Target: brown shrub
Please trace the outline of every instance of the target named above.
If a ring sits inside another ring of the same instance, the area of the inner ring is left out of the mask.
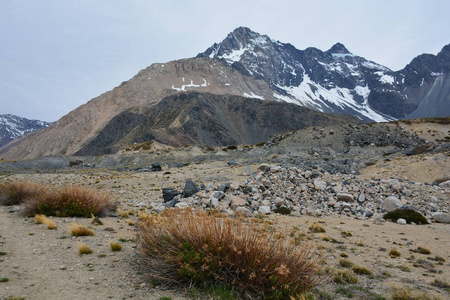
[[[48,190],[44,193],[35,196],[22,203],[23,214],[28,215],[43,214],[49,216],[54,216],[63,217],[67,216],[80,217],[91,217],[92,215],[99,216],[105,215],[107,211],[116,208],[109,193],[97,191],[96,189],[90,187],[78,186],[64,186],[57,190]]]
[[[249,296],[268,299],[282,299],[298,295],[312,288],[324,278],[319,276],[319,255],[310,242],[302,242],[299,246],[287,235],[273,229],[267,228],[265,224],[260,222],[245,222],[240,219],[231,219],[219,214],[209,214],[205,212],[198,212],[187,209],[166,211],[161,215],[152,215],[138,224],[138,233],[137,240],[142,254],[149,266],[150,275],[173,282],[180,283],[210,284],[218,282],[242,293]]]
[[[50,190],[42,184],[30,181],[19,180],[15,180],[10,182],[4,182],[0,184],[0,205],[4,205],[9,206],[14,205],[18,205],[31,198],[34,198],[47,193]]]

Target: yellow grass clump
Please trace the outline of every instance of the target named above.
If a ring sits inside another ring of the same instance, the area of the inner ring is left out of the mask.
[[[72,235],[75,236],[94,236],[95,234],[94,230],[93,230],[75,222],[72,222],[69,227],[69,231],[70,230]]]
[[[324,277],[319,276],[320,266],[320,255],[316,249],[310,241],[304,241],[299,244],[287,234],[282,234],[274,228],[264,228],[265,224],[260,222],[253,222],[242,219],[232,219],[218,213],[198,212],[190,209],[166,211],[160,215],[151,215],[146,219],[138,223],[138,233],[137,240],[142,254],[150,265],[149,271],[152,276],[165,279],[173,282],[189,284],[213,284],[218,282],[245,295],[251,295],[256,298],[283,299],[298,296],[320,283]]]
[[[46,217],[43,221],[43,223],[47,225],[47,229],[52,230],[57,228],[57,225],[54,223],[55,222],[47,218]]]
[[[43,224],[45,219],[47,219],[45,215],[37,214],[39,215],[35,215],[35,223],[38,224]]]
[[[122,245],[117,242],[111,242],[110,245],[111,250],[115,252],[117,251],[121,251],[122,249]]]
[[[81,255],[85,255],[90,254],[94,251],[91,248],[84,243],[80,243],[78,249],[79,247],[79,254]]]

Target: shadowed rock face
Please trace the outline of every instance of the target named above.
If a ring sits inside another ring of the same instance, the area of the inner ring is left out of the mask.
[[[326,125],[348,123],[358,123],[359,121],[349,116],[324,114],[296,105],[227,95],[223,96],[203,93],[192,92],[178,94],[167,97],[152,107],[144,114],[126,112],[118,115],[99,133],[97,137],[79,151],[75,155],[98,155],[114,153],[124,145],[142,142],[154,139],[159,142],[175,146],[194,144],[221,146],[241,144],[253,144],[267,140],[274,135],[314,125]]]

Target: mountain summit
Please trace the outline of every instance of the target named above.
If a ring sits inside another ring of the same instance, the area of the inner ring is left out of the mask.
[[[399,118],[416,117],[444,116],[450,114],[448,79],[450,61],[447,45],[437,56],[426,54],[417,57],[405,69],[395,72],[386,67],[352,53],[341,43],[337,43],[325,52],[312,47],[300,51],[290,44],[285,44],[255,32],[245,27],[239,27],[232,32],[221,42],[216,44],[196,56],[220,59],[243,74],[265,81],[274,91],[273,97],[280,101],[291,102],[323,112],[332,112],[352,115],[364,121],[387,121]],[[437,102],[440,109],[436,110],[432,108]]]

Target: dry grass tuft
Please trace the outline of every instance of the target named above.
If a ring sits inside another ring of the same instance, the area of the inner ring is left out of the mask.
[[[271,299],[281,299],[295,297],[312,288],[323,280],[318,274],[320,270],[319,261],[320,257],[310,242],[306,241],[297,246],[293,238],[269,228],[263,222],[251,222],[240,219],[232,219],[217,213],[198,212],[187,209],[166,211],[161,215],[152,215],[138,224],[138,234],[137,238],[141,253],[149,264],[149,271],[152,276],[176,283],[195,284],[201,285],[219,283],[243,294],[258,298]]]
[[[392,258],[396,258],[401,256],[401,253],[396,249],[391,249],[389,253],[389,256]]]
[[[39,183],[29,181],[17,180],[13,180],[15,181],[0,183],[0,205],[8,206],[21,204],[29,199],[39,197],[39,195],[45,194],[50,190],[43,185]]]
[[[84,243],[81,243],[79,246],[79,254],[81,255],[85,255],[90,254],[94,251],[91,248]]]
[[[321,225],[317,223],[314,223],[309,226],[309,230],[312,232],[318,233],[322,233],[326,232],[324,227]]]
[[[43,224],[45,219],[47,219],[45,215],[37,214],[39,215],[35,215],[35,223],[38,224]]]
[[[109,193],[101,192],[91,187],[75,186],[66,186],[56,190],[47,192],[23,202],[23,210],[24,214],[28,215],[43,214],[48,216],[50,215],[62,217],[68,216],[79,217],[90,217],[94,215],[98,216],[103,215],[109,210],[114,209],[114,204]]]
[[[122,245],[117,242],[111,242],[110,245],[111,250],[115,252],[117,251],[121,251],[122,249]]]
[[[43,221],[43,223],[47,225],[47,229],[52,230],[57,228],[56,224],[54,223],[55,222],[47,218],[46,217]]]
[[[373,272],[370,270],[362,266],[354,266],[352,269],[352,270],[355,274],[362,275],[373,275]]]
[[[93,230],[75,222],[72,222],[70,226],[68,227],[71,232],[72,235],[75,236],[94,236],[95,234],[94,230]]]
[[[342,284],[354,284],[358,283],[358,276],[356,275],[352,272],[348,270],[337,270],[334,274],[334,275],[333,279],[335,283]]]
[[[410,288],[402,286],[392,286],[392,299],[395,300],[442,300],[444,299],[438,296],[433,296],[428,293],[426,293],[422,291],[415,291],[410,289]]]

